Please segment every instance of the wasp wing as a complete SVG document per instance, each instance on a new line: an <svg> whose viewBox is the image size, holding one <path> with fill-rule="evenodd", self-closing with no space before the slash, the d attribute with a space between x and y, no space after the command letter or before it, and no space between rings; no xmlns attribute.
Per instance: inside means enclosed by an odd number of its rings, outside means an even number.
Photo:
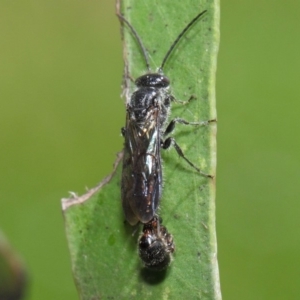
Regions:
<svg viewBox="0 0 300 300"><path fill-rule="evenodd" d="M160 143L159 114L160 112L158 107L151 107L148 111L146 116L142 121L138 121L131 117L129 111L127 114L126 123L124 152L122 182L122 204L126 219L132 226L138 222L147 223L152 219L158 206L161 194L162 178L162 174L160 156Z"/></svg>

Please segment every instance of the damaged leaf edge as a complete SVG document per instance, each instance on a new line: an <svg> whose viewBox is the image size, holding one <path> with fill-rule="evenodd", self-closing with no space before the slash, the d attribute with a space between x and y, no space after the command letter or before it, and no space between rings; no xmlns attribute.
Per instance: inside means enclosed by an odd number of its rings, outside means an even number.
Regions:
<svg viewBox="0 0 300 300"><path fill-rule="evenodd" d="M117 168L122 160L123 156L123 151L117 153L117 157L114 163L112 173L103 179L96 187L92 188L86 193L81 196L77 196L77 194L73 192L69 192L71 196L72 197L66 198L62 198L61 201L62 209L64 213L68 208L69 208L74 205L78 205L86 202L87 201L96 193L107 184L111 181L116 172Z"/></svg>

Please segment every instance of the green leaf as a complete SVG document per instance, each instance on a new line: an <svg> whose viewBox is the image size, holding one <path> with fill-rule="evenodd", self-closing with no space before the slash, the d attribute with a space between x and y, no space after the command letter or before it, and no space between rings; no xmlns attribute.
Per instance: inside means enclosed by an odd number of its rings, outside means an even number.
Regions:
<svg viewBox="0 0 300 300"><path fill-rule="evenodd" d="M164 168L164 186L160 208L158 212L169 232L173 234L176 247L172 264L166 271L153 273L143 268L137 253L137 242L141 227L132 227L125 222L121 206L120 180L121 176L120 153L115 166L115 171L95 188L79 198L75 195L69 199L63 199L62 203L74 276L81 299L183 299L221 299L217 260L217 251L215 227L215 179L210 179L200 175L181 158L173 148L162 153ZM188 121L208 120L216 118L215 101L215 83L216 61L219 38L219 1L172 1L168 0L158 1L123 0L121 4L121 12L137 31L150 55L150 62L153 72L160 66L162 60L172 43L187 24L203 9L208 11L187 33L179 43L164 67L164 73L171 81L171 90L176 99L187 100L192 94L198 98L185 105L173 102L171 118L180 117ZM216 171L216 123L208 126L197 127L178 125L173 135L187 157L205 172L214 175ZM124 57L130 76L136 78L146 72L145 63L139 46L126 26L123 31L124 39ZM133 91L133 84L127 82L127 96Z"/></svg>

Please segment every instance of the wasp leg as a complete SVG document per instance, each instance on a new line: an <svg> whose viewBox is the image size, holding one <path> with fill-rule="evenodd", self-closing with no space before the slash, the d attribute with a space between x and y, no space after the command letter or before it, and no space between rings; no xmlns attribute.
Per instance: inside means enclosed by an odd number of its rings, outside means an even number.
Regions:
<svg viewBox="0 0 300 300"><path fill-rule="evenodd" d="M175 128L176 123L185 124L183 125L201 126L206 126L213 122L216 122L216 119L206 120L208 121L194 122L189 122L183 119L179 118L176 118L172 120L167 127L164 133L164 137L165 136L171 133Z"/></svg>
<svg viewBox="0 0 300 300"><path fill-rule="evenodd" d="M122 127L121 130L121 134L124 138L125 136L127 131L125 127Z"/></svg>
<svg viewBox="0 0 300 300"><path fill-rule="evenodd" d="M172 99L170 100L176 103L179 103L183 105L185 105L189 103L191 103L189 102L195 99L196 99L198 98L194 95L191 95L188 100L184 101L176 99L175 97L171 95L170 99Z"/></svg>
<svg viewBox="0 0 300 300"><path fill-rule="evenodd" d="M173 146L180 157L181 157L192 167L198 172L202 175L209 178L214 178L214 176L207 174L203 172L190 161L184 154L182 150L179 145L178 145L173 137L169 137L162 143L162 147L163 149L167 149L171 147L169 146Z"/></svg>

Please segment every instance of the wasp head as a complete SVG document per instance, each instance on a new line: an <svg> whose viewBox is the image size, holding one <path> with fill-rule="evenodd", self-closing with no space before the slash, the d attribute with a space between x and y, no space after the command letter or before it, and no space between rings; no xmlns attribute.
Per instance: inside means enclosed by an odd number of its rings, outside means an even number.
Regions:
<svg viewBox="0 0 300 300"><path fill-rule="evenodd" d="M167 88L170 84L170 83L169 79L165 76L158 73L151 73L149 74L143 75L136 79L135 83L137 87L146 87L163 88Z"/></svg>

